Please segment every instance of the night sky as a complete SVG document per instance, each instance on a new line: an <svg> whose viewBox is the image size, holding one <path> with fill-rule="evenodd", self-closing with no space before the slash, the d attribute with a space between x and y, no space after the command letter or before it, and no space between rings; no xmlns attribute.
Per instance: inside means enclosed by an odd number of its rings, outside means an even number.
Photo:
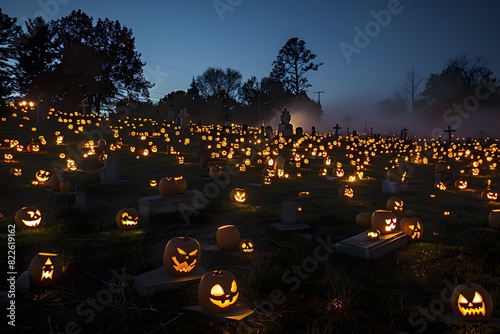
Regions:
<svg viewBox="0 0 500 334"><path fill-rule="evenodd" d="M483 56L496 77L500 77L500 46L498 39L500 3L496 1L425 1L421 0L389 1L343 1L253 0L120 1L72 0L4 0L1 7L5 14L18 18L18 23L37 16L50 20L66 16L73 10L80 9L94 18L117 20L132 30L136 39L136 47L146 65L144 69L147 79L157 84L151 91L151 99L155 101L172 91L187 90L192 78L202 73L209 67L231 68L241 71L244 82L253 75L260 79L268 75L281 47L293 36L304 40L307 48L317 55L316 62L324 63L317 72L310 72L307 77L311 86L308 91L310 98L317 99L316 91L324 91L321 98L327 124L341 122L347 114L360 121L372 118L375 103L390 96L404 81L404 72L413 67L426 78L431 73L440 73L449 59L464 53L471 57ZM356 29L366 32L367 27L373 29L368 33L369 41L355 41ZM342 51L341 45L354 47L357 51L347 55ZM377 23L375 16L377 12L385 22ZM390 12L390 18L382 14Z"/></svg>

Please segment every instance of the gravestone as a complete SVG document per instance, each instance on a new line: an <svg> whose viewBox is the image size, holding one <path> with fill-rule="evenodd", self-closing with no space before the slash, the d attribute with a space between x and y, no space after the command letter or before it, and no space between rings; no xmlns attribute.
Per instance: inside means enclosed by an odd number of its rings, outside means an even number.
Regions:
<svg viewBox="0 0 500 334"><path fill-rule="evenodd" d="M367 230L352 237L346 239L335 244L335 251L339 253L344 253L355 257L369 259L377 259L407 244L408 240L408 236L405 232L399 231L393 233L381 235L378 240L369 240L367 237Z"/></svg>
<svg viewBox="0 0 500 334"><path fill-rule="evenodd" d="M78 183L75 186L75 198L74 209L81 214L86 213L88 210L88 202L86 194L83 192Z"/></svg>
<svg viewBox="0 0 500 334"><path fill-rule="evenodd" d="M266 126L265 128L265 132L266 136L268 139L268 140L272 140L274 136L273 131L271 126Z"/></svg>
<svg viewBox="0 0 500 334"><path fill-rule="evenodd" d="M135 277L134 284L135 291L141 296L148 298L152 297L157 294L169 289L174 289L184 285L198 282L206 272L206 270L198 265L191 274L180 276L176 276L169 274L163 266L154 270L147 272Z"/></svg>
<svg viewBox="0 0 500 334"><path fill-rule="evenodd" d="M284 108L280 117L281 122L278 127L278 131L282 133L285 137L289 137L293 136L293 126L294 125L290 124L291 116L287 108Z"/></svg>
<svg viewBox="0 0 500 334"><path fill-rule="evenodd" d="M296 130L296 136L299 138L303 136L303 128L301 127L297 127Z"/></svg>
<svg viewBox="0 0 500 334"><path fill-rule="evenodd" d="M191 115L187 112L187 108L183 108L180 113L179 116L179 120L181 129L183 132L187 129L189 128L190 117Z"/></svg>
<svg viewBox="0 0 500 334"><path fill-rule="evenodd" d="M169 106L167 109L167 122L170 123L175 122L176 118L175 112L175 108L173 106Z"/></svg>
<svg viewBox="0 0 500 334"><path fill-rule="evenodd" d="M339 136L339 134L338 130L342 128L338 125L340 124L336 124L336 126L332 128L336 129L335 130L334 137L336 140Z"/></svg>
<svg viewBox="0 0 500 334"><path fill-rule="evenodd" d="M248 126L247 124L243 124L242 126L242 130L245 135L248 131Z"/></svg>
<svg viewBox="0 0 500 334"><path fill-rule="evenodd" d="M310 228L310 225L299 222L298 216L298 212L299 204L298 198L294 198L286 197L281 202L281 221L278 223L274 223L270 225L275 229L281 231L298 231L308 229Z"/></svg>
<svg viewBox="0 0 500 334"><path fill-rule="evenodd" d="M108 157L105 161L103 166L100 170L101 181L102 183L113 182L117 182L119 179L119 172L114 158L112 157Z"/></svg>
<svg viewBox="0 0 500 334"><path fill-rule="evenodd" d="M311 133L312 136L315 136L316 134L316 130L315 126L312 126Z"/></svg>
<svg viewBox="0 0 500 334"><path fill-rule="evenodd" d="M274 161L274 165L273 167L276 172L279 169L284 169L286 160L285 160L284 156L280 155L277 155Z"/></svg>
<svg viewBox="0 0 500 334"><path fill-rule="evenodd" d="M47 117L49 110L49 101L47 96L45 93L41 93L38 98L37 105L37 124L43 124L47 122Z"/></svg>

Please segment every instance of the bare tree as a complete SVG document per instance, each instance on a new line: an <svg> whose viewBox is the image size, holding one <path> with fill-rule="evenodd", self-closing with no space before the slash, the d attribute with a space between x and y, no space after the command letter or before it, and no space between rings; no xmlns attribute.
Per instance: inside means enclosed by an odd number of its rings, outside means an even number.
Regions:
<svg viewBox="0 0 500 334"><path fill-rule="evenodd" d="M393 95L395 100L399 103L401 107L405 114L407 113L407 104L409 92L408 94L405 87L402 87L402 88L395 90Z"/></svg>
<svg viewBox="0 0 500 334"><path fill-rule="evenodd" d="M484 79L486 79L493 74L490 69L486 67L486 61L484 60L484 56L478 56L472 59L465 54L463 54L451 59L446 64L449 69L456 71L458 77L464 84L466 89L471 89L478 85Z"/></svg>
<svg viewBox="0 0 500 334"><path fill-rule="evenodd" d="M414 112L417 93L418 88L421 83L423 79L421 72L416 72L415 68L411 68L404 73L406 82L403 85L402 89L410 99L411 107L411 112ZM406 100L405 103L406 106Z"/></svg>

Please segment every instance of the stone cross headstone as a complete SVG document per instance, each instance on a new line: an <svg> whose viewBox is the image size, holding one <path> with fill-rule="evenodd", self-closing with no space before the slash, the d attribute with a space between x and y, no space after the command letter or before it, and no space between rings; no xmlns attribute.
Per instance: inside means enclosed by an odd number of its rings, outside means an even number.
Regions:
<svg viewBox="0 0 500 334"><path fill-rule="evenodd" d="M49 110L49 101L45 93L41 93L38 98L37 105L37 124L42 124L47 122L47 117Z"/></svg>
<svg viewBox="0 0 500 334"><path fill-rule="evenodd" d="M119 180L119 172L114 158L112 157L108 157L105 161L103 166L100 170L101 182L115 182Z"/></svg>
<svg viewBox="0 0 500 334"><path fill-rule="evenodd" d="M90 105L86 103L87 102L83 99L82 98L81 104L77 105L82 109L82 114L85 115L87 114L87 110L86 112L87 107L91 106Z"/></svg>
<svg viewBox="0 0 500 334"><path fill-rule="evenodd" d="M189 119L191 115L188 113L187 108L183 108L180 113L179 115L180 119L180 123L181 129L185 130L186 129L189 127Z"/></svg>
<svg viewBox="0 0 500 334"><path fill-rule="evenodd" d="M351 128L347 127L347 136L351 135L350 134L350 133L349 129Z"/></svg>
<svg viewBox="0 0 500 334"><path fill-rule="evenodd" d="M401 130L400 139L407 139L407 133L408 129L405 127Z"/></svg>
<svg viewBox="0 0 500 334"><path fill-rule="evenodd" d="M448 129L443 132L447 132L449 137L449 143L453 142L452 141L452 132L455 132L456 130L450 128L452 127L448 125Z"/></svg>
<svg viewBox="0 0 500 334"><path fill-rule="evenodd" d="M342 128L338 125L340 124L336 124L336 126L332 128L336 129L335 130L335 132L334 137L337 138L339 137L338 130Z"/></svg>

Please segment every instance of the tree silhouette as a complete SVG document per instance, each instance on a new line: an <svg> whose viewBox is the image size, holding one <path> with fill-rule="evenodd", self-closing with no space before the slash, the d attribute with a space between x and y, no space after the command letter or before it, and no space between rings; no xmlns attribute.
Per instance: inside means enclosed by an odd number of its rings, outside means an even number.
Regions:
<svg viewBox="0 0 500 334"><path fill-rule="evenodd" d="M12 18L2 12L0 7L0 39L2 47L0 47L0 105L4 105L7 99L9 99L17 89L15 81L13 60L15 59L16 49L19 42L21 28L16 23L16 18Z"/></svg>

